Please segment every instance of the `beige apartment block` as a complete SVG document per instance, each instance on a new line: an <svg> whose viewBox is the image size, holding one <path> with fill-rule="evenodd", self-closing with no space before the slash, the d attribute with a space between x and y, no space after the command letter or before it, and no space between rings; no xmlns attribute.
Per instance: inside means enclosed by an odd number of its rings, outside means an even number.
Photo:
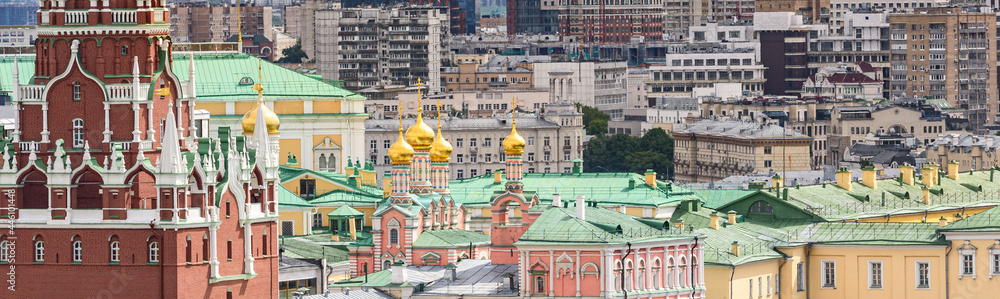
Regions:
<svg viewBox="0 0 1000 299"><path fill-rule="evenodd" d="M891 56L890 83L892 96L903 96L946 100L954 106L966 110L966 115L975 130L984 131L984 125L994 123L998 107L996 42L996 13L982 13L961 8L925 8L916 10L912 13L893 13L889 15Z"/></svg>
<svg viewBox="0 0 1000 299"><path fill-rule="evenodd" d="M530 112L539 111L550 103L549 91L534 89L495 88L488 90L461 90L429 95L423 94L422 106L425 116L435 116L438 109L436 105L440 102L444 115L454 112L462 113L465 117L487 117L497 114L509 113L512 101L516 98L519 111L526 111ZM399 94L395 98L373 99L369 98L366 102L367 113L371 114L373 119L396 119L402 110L404 115L416 115L417 97L415 90L410 90Z"/></svg>
<svg viewBox="0 0 1000 299"><path fill-rule="evenodd" d="M246 6L241 7L228 5L211 5L207 3L184 3L170 6L170 35L176 43L216 43L223 42L232 36L239 34L242 22L242 34L247 35L262 35L273 41L274 37L272 22L272 7Z"/></svg>
<svg viewBox="0 0 1000 299"><path fill-rule="evenodd" d="M986 170L995 167L1000 166L1000 157L997 156L997 149L1000 148L1000 136L963 134L954 133L941 135L935 142L931 143L927 150L927 162L940 164L943 167L950 162L955 161L959 163L958 172L966 172L974 170Z"/></svg>
<svg viewBox="0 0 1000 299"><path fill-rule="evenodd" d="M713 182L730 176L773 171L811 170L810 145L814 138L776 125L742 121L726 121L706 120L690 125L685 129L676 130L671 134L675 141L675 180L683 182Z"/></svg>
<svg viewBox="0 0 1000 299"><path fill-rule="evenodd" d="M919 146L927 146L934 143L943 134L956 132L949 131L944 120L940 117L926 117L922 115L921 111L910 107L898 106L892 106L880 108L875 106L856 106L852 107L838 107L833 110L831 132L827 137L829 158L824 164L831 165L837 165L843 158L849 147L864 140L869 133L894 134L912 134L916 140Z"/></svg>

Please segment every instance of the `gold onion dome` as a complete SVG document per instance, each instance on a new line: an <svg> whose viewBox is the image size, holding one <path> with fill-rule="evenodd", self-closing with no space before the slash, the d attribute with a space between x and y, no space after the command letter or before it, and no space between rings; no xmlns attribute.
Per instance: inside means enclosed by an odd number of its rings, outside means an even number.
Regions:
<svg viewBox="0 0 1000 299"><path fill-rule="evenodd" d="M443 138L439 127L438 132L433 142L430 146L430 152L431 160L437 162L446 162L450 161L450 156L453 151L453 147L447 140Z"/></svg>
<svg viewBox="0 0 1000 299"><path fill-rule="evenodd" d="M267 133L270 135L278 134L280 123L278 116L262 102L260 102L244 115L242 119L242 127L244 135L252 135L254 132L258 109L263 109L263 113L265 118L265 122L267 129Z"/></svg>
<svg viewBox="0 0 1000 299"><path fill-rule="evenodd" d="M414 149L406 141L405 143L402 128L399 132L399 137L395 143L389 148L388 152L388 156L390 157L392 164L407 164L411 162L414 154Z"/></svg>
<svg viewBox="0 0 1000 299"><path fill-rule="evenodd" d="M511 132L504 140L502 144L505 150L505 153L509 155L521 155L526 144L524 139L517 133L516 128L516 122L514 122Z"/></svg>
<svg viewBox="0 0 1000 299"><path fill-rule="evenodd" d="M405 135L405 141L415 148L428 148L434 140L435 135L433 129L424 122L422 118L422 111L418 111L418 115L416 123L408 128Z"/></svg>

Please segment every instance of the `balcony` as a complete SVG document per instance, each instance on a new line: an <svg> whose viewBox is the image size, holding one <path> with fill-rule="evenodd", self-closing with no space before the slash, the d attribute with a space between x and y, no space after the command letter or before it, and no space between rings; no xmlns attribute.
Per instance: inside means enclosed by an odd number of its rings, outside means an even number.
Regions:
<svg viewBox="0 0 1000 299"><path fill-rule="evenodd" d="M19 101L42 101L42 97L44 90L44 85L28 85L24 86L20 86L20 92L19 97L20 97Z"/></svg>
<svg viewBox="0 0 1000 299"><path fill-rule="evenodd" d="M22 152L39 152L40 150L40 142L30 141L20 141L19 144L19 150Z"/></svg>
<svg viewBox="0 0 1000 299"><path fill-rule="evenodd" d="M88 25L88 11L65 11L65 24L70 25Z"/></svg>
<svg viewBox="0 0 1000 299"><path fill-rule="evenodd" d="M127 10L125 11L112 11L112 22L115 24L124 24L128 23L131 24L135 24L137 19L137 12L133 10Z"/></svg>

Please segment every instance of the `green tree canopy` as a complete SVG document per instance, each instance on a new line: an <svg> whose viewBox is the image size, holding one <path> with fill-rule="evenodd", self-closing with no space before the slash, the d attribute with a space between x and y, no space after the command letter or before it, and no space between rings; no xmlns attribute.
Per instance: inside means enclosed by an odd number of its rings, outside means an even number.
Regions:
<svg viewBox="0 0 1000 299"><path fill-rule="evenodd" d="M576 103L577 109L583 114L583 124L588 135L599 135L607 133L608 121L610 120L610 116L596 108Z"/></svg>
<svg viewBox="0 0 1000 299"><path fill-rule="evenodd" d="M304 59L308 58L307 54L302 50L301 44L301 40L297 40L296 44L293 46L282 50L283 57L276 62L283 63L301 63Z"/></svg>
<svg viewBox="0 0 1000 299"><path fill-rule="evenodd" d="M591 172L628 172L643 173L648 169L655 170L660 178L668 178L672 176L672 162L674 153L673 140L663 129L655 128L649 131L641 138L619 133L611 136L599 134L589 141L584 151L584 171Z"/></svg>

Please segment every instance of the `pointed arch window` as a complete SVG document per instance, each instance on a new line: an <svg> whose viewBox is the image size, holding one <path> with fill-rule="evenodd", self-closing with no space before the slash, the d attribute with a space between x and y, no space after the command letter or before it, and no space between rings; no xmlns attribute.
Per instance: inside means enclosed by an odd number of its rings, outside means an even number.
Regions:
<svg viewBox="0 0 1000 299"><path fill-rule="evenodd" d="M35 244L35 250L34 261L37 262L43 262L44 260L44 241L36 241Z"/></svg>
<svg viewBox="0 0 1000 299"><path fill-rule="evenodd" d="M84 121L79 118L72 120L72 146L75 148L82 148L84 145Z"/></svg>
<svg viewBox="0 0 1000 299"><path fill-rule="evenodd" d="M110 245L110 261L114 263L115 262L119 262L120 260L120 245L119 241L112 241Z"/></svg>
<svg viewBox="0 0 1000 299"><path fill-rule="evenodd" d="M0 241L0 264L4 264L9 262L10 251L9 248L9 242L6 240L2 240L4 241Z"/></svg>
<svg viewBox="0 0 1000 299"><path fill-rule="evenodd" d="M149 245L149 263L158 263L159 261L159 246L158 242L151 242Z"/></svg>
<svg viewBox="0 0 1000 299"><path fill-rule="evenodd" d="M74 241L72 246L73 248L72 261L75 262L82 262L82 241Z"/></svg>

